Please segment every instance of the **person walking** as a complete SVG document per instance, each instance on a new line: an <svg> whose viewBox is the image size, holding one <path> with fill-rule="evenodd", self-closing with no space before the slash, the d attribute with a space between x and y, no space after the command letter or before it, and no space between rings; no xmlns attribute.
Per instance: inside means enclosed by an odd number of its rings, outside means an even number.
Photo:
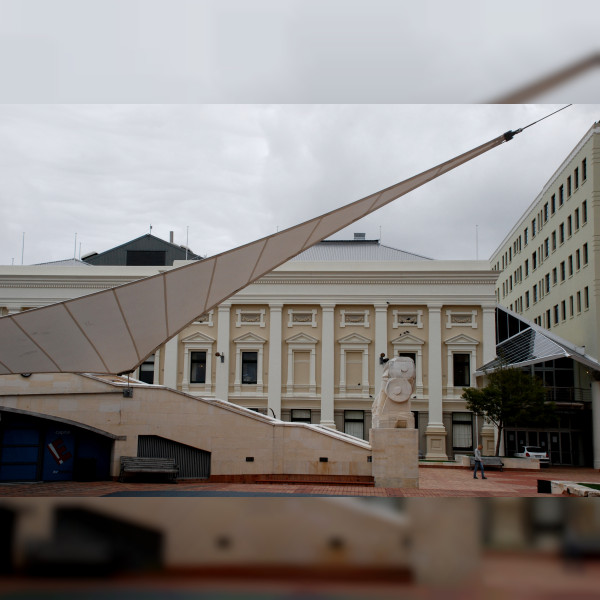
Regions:
<svg viewBox="0 0 600 600"><path fill-rule="evenodd" d="M473 477L477 479L477 469L480 468L481 472L482 479L487 479L484 473L483 463L481 454L482 446L481 444L477 446L474 452L474 468Z"/></svg>

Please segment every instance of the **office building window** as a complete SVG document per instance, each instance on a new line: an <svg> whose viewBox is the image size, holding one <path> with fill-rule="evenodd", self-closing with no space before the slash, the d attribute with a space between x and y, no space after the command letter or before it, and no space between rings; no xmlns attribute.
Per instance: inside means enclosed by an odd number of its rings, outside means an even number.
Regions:
<svg viewBox="0 0 600 600"><path fill-rule="evenodd" d="M551 328L551 311L549 308L546 312L545 317L546 322L545 327L549 329Z"/></svg>
<svg viewBox="0 0 600 600"><path fill-rule="evenodd" d="M558 282L558 276L557 269L555 266L552 271L552 281L553 285L556 285Z"/></svg>
<svg viewBox="0 0 600 600"><path fill-rule="evenodd" d="M569 316L572 317L574 316L574 297L571 295L569 298Z"/></svg>
<svg viewBox="0 0 600 600"><path fill-rule="evenodd" d="M576 167L574 170L574 184L576 190L579 186L579 169Z"/></svg>
<svg viewBox="0 0 600 600"><path fill-rule="evenodd" d="M527 245L528 243L528 229L526 226L523 233L524 245Z"/></svg>
<svg viewBox="0 0 600 600"><path fill-rule="evenodd" d="M526 291L525 294L525 308L528 309L529 309L530 305L530 298L529 291Z"/></svg>
<svg viewBox="0 0 600 600"><path fill-rule="evenodd" d="M572 193L572 180L571 176L568 176L567 179L567 196L570 197Z"/></svg>
<svg viewBox="0 0 600 600"><path fill-rule="evenodd" d="M555 213L556 207L556 196L554 193L551 197L551 213L552 215Z"/></svg>
<svg viewBox="0 0 600 600"><path fill-rule="evenodd" d="M580 249L577 249L576 252L575 256L576 256L576 268L578 271L581 267Z"/></svg>
<svg viewBox="0 0 600 600"><path fill-rule="evenodd" d="M549 238L546 238L544 242L544 257L545 259L548 258L549 254Z"/></svg>
<svg viewBox="0 0 600 600"><path fill-rule="evenodd" d="M555 251L557 246L557 244L556 231L553 231L551 235L551 247L552 251Z"/></svg>
<svg viewBox="0 0 600 600"><path fill-rule="evenodd" d="M149 357L140 365L138 375L139 380L149 384L154 384L154 374L155 358L154 354Z"/></svg>
<svg viewBox="0 0 600 600"><path fill-rule="evenodd" d="M546 274L544 278L545 286L545 292L547 295L550 291L550 273Z"/></svg>
<svg viewBox="0 0 600 600"><path fill-rule="evenodd" d="M560 306L556 305L554 307L554 323L556 326L559 322L559 307Z"/></svg>
<svg viewBox="0 0 600 600"><path fill-rule="evenodd" d="M532 253L532 268L534 271L537 267L537 252L533 252L535 253Z"/></svg>
<svg viewBox="0 0 600 600"><path fill-rule="evenodd" d="M244 352L241 353L241 361L242 371L241 384L257 384L257 374L258 352Z"/></svg>
<svg viewBox="0 0 600 600"><path fill-rule="evenodd" d="M529 275L529 261L530 260L526 259L524 264L525 270L525 277L528 277Z"/></svg>
<svg viewBox="0 0 600 600"><path fill-rule="evenodd" d="M192 351L190 354L190 383L206 383L206 351Z"/></svg>
<svg viewBox="0 0 600 600"><path fill-rule="evenodd" d="M546 223L548 219L549 210L549 206L548 203L545 203L543 209L543 217L544 223Z"/></svg>
<svg viewBox="0 0 600 600"><path fill-rule="evenodd" d="M589 288L586 286L584 289L584 307L586 310L589 309Z"/></svg>
<svg viewBox="0 0 600 600"><path fill-rule="evenodd" d="M470 354L454 353L453 356L453 382L455 387L465 387L470 385Z"/></svg>
<svg viewBox="0 0 600 600"><path fill-rule="evenodd" d="M452 412L452 431L453 449L457 451L466 451L473 450L473 413Z"/></svg>
<svg viewBox="0 0 600 600"><path fill-rule="evenodd" d="M537 285L536 283L533 287L533 301L535 304L538 300Z"/></svg>
<svg viewBox="0 0 600 600"><path fill-rule="evenodd" d="M588 219L587 210L587 201L583 201L582 206L582 223L585 224L586 224Z"/></svg>
<svg viewBox="0 0 600 600"><path fill-rule="evenodd" d="M564 187L562 184L559 188L559 207L561 207L564 203Z"/></svg>
<svg viewBox="0 0 600 600"><path fill-rule="evenodd" d="M307 423L311 423L311 409L291 409L291 422Z"/></svg>
<svg viewBox="0 0 600 600"><path fill-rule="evenodd" d="M571 254L568 258L568 274L570 278L573 274L573 257Z"/></svg>
<svg viewBox="0 0 600 600"><path fill-rule="evenodd" d="M536 221L534 218L531 223L531 226L532 238L536 236Z"/></svg>
<svg viewBox="0 0 600 600"><path fill-rule="evenodd" d="M360 438L364 438L364 411L360 410L344 410L344 433Z"/></svg>
<svg viewBox="0 0 600 600"><path fill-rule="evenodd" d="M587 177L587 160L584 158L582 161L582 181L585 181Z"/></svg>
<svg viewBox="0 0 600 600"><path fill-rule="evenodd" d="M574 213L575 230L578 230L580 226L580 213L579 208L577 208Z"/></svg>
<svg viewBox="0 0 600 600"><path fill-rule="evenodd" d="M587 265L589 260L588 249L588 243L585 243L583 246L583 264L586 265Z"/></svg>
<svg viewBox="0 0 600 600"><path fill-rule="evenodd" d="M559 244L563 244L564 242L565 237L564 234L564 223L561 223L559 226Z"/></svg>
<svg viewBox="0 0 600 600"><path fill-rule="evenodd" d="M561 281L564 281L566 277L565 265L565 261L562 261L560 264L560 273Z"/></svg>
<svg viewBox="0 0 600 600"><path fill-rule="evenodd" d="M563 300L561 302L561 317L562 321L566 320L566 302L567 301Z"/></svg>
<svg viewBox="0 0 600 600"><path fill-rule="evenodd" d="M570 237L571 237L572 233L572 218L570 214L567 219L567 236Z"/></svg>
<svg viewBox="0 0 600 600"><path fill-rule="evenodd" d="M576 295L576 299L577 313L580 313L581 311L581 293L579 290Z"/></svg>

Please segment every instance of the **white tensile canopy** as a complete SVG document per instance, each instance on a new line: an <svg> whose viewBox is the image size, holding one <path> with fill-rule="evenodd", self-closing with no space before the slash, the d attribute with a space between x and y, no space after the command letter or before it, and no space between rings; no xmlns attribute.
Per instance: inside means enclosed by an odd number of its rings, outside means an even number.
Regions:
<svg viewBox="0 0 600 600"><path fill-rule="evenodd" d="M313 245L429 181L511 139L517 131L507 133L420 174L364 198L285 230L218 255L134 282L78 298L0 318L0 374L58 372L88 372L114 374L132 371L159 347L178 333L200 315L212 309L241 289Z"/></svg>

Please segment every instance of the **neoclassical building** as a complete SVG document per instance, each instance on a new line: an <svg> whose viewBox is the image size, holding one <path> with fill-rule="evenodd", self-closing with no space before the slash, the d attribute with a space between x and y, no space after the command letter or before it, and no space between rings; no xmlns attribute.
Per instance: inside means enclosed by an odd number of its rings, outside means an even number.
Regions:
<svg viewBox="0 0 600 600"><path fill-rule="evenodd" d="M319 424L367 440L371 423L371 406L378 389L385 359L399 355L410 356L416 363L417 378L412 407L419 432L419 452L428 459L443 459L472 450L483 424L465 409L461 388L477 385L476 368L496 358L495 317L497 271L491 270L488 261L438 261L397 250L356 233L354 240L321 242L255 282L197 320L157 350L132 376L199 397L222 399L286 421ZM34 266L0 267L0 311L5 315L84 295L148 276L173 267L125 266L90 266L72 261L67 265L59 263ZM494 434L484 428L483 436Z"/></svg>

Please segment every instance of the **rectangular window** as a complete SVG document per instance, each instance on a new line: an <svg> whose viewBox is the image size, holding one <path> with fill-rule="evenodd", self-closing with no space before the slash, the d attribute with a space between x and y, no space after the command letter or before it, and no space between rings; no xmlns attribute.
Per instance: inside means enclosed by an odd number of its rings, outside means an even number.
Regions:
<svg viewBox="0 0 600 600"><path fill-rule="evenodd" d="M364 437L364 411L360 410L344 410L344 433L363 439Z"/></svg>
<svg viewBox="0 0 600 600"><path fill-rule="evenodd" d="M552 281L553 285L556 285L558 282L558 276L557 269L555 266L552 271Z"/></svg>
<svg viewBox="0 0 600 600"><path fill-rule="evenodd" d="M583 201L582 206L582 223L585 224L587 223L588 216L587 215L587 201Z"/></svg>
<svg viewBox="0 0 600 600"><path fill-rule="evenodd" d="M345 361L346 370L345 377L347 389L355 389L353 390L361 389L363 366L363 351L346 351L345 353L346 363Z"/></svg>
<svg viewBox="0 0 600 600"><path fill-rule="evenodd" d="M588 243L585 243L583 246L583 264L586 265L587 265L589 260L588 249Z"/></svg>
<svg viewBox="0 0 600 600"><path fill-rule="evenodd" d="M570 197L572 193L572 180L571 176L568 176L567 179L567 196Z"/></svg>
<svg viewBox="0 0 600 600"><path fill-rule="evenodd" d="M554 307L554 325L557 325L559 322L559 307L560 306L556 305Z"/></svg>
<svg viewBox="0 0 600 600"><path fill-rule="evenodd" d="M526 259L524 264L525 270L525 277L528 277L529 275L529 263L528 259Z"/></svg>
<svg viewBox="0 0 600 600"><path fill-rule="evenodd" d="M457 451L467 451L473 449L473 413L468 413L452 412L452 437L453 449Z"/></svg>
<svg viewBox="0 0 600 600"><path fill-rule="evenodd" d="M139 369L138 378L139 380L149 384L154 384L154 374L155 356L154 354L149 357L140 365Z"/></svg>
<svg viewBox="0 0 600 600"><path fill-rule="evenodd" d="M532 237L532 238L536 236L536 221L534 218L531 223Z"/></svg>
<svg viewBox="0 0 600 600"><path fill-rule="evenodd" d="M581 266L580 249L577 249L575 254L576 260L575 259L576 266L576 270L580 270Z"/></svg>
<svg viewBox="0 0 600 600"><path fill-rule="evenodd" d="M544 257L545 259L548 258L549 254L549 238L546 238L544 242Z"/></svg>
<svg viewBox="0 0 600 600"><path fill-rule="evenodd" d="M577 166L574 170L574 182L575 188L576 190L579 186L579 170Z"/></svg>
<svg viewBox="0 0 600 600"><path fill-rule="evenodd" d="M563 281L566 279L565 262L566 261L562 261L560 264L560 273L561 281Z"/></svg>
<svg viewBox="0 0 600 600"><path fill-rule="evenodd" d="M545 292L547 295L550 291L550 274L546 274L544 279L545 283Z"/></svg>
<svg viewBox="0 0 600 600"><path fill-rule="evenodd" d="M523 233L524 245L527 245L528 243L528 229L526 226Z"/></svg>
<svg viewBox="0 0 600 600"><path fill-rule="evenodd" d="M470 354L454 353L453 356L453 381L455 387L466 387L470 385Z"/></svg>
<svg viewBox="0 0 600 600"><path fill-rule="evenodd" d="M190 354L190 383L206 383L206 351L192 351Z"/></svg>
<svg viewBox="0 0 600 600"><path fill-rule="evenodd" d="M578 230L580 226L580 215L579 208L577 208L574 213L575 230Z"/></svg>
<svg viewBox="0 0 600 600"><path fill-rule="evenodd" d="M544 223L546 223L548 219L549 210L549 206L548 203L545 203L543 209L543 217Z"/></svg>
<svg viewBox="0 0 600 600"><path fill-rule="evenodd" d="M549 308L546 312L545 319L546 317L546 328L550 329L551 327L551 312Z"/></svg>
<svg viewBox="0 0 600 600"><path fill-rule="evenodd" d="M585 181L587 178L587 160L584 158L582 161L582 181Z"/></svg>
<svg viewBox="0 0 600 600"><path fill-rule="evenodd" d="M293 382L295 386L307 386L310 382L311 351L293 351Z"/></svg>
<svg viewBox="0 0 600 600"><path fill-rule="evenodd" d="M567 219L567 236L570 237L571 237L572 233L572 218L570 214Z"/></svg>
<svg viewBox="0 0 600 600"><path fill-rule="evenodd" d="M577 313L580 313L581 311L581 293L579 290L576 295L576 299Z"/></svg>
<svg viewBox="0 0 600 600"><path fill-rule="evenodd" d="M528 309L529 309L530 305L530 298L529 291L526 291L525 294L525 308Z"/></svg>
<svg viewBox="0 0 600 600"><path fill-rule="evenodd" d="M537 285L536 283L533 287L533 301L535 304L538 300Z"/></svg>
<svg viewBox="0 0 600 600"><path fill-rule="evenodd" d="M585 309L589 309L589 288L586 286L584 289L584 307Z"/></svg>
<svg viewBox="0 0 600 600"><path fill-rule="evenodd" d="M291 409L291 422L307 423L311 423L311 409Z"/></svg>
<svg viewBox="0 0 600 600"><path fill-rule="evenodd" d="M559 244L563 244L565 239L564 232L564 223L561 223L559 226Z"/></svg>
<svg viewBox="0 0 600 600"><path fill-rule="evenodd" d="M535 253L532 253L532 268L534 271L537 267L537 252L533 252Z"/></svg>
<svg viewBox="0 0 600 600"><path fill-rule="evenodd" d="M257 372L258 352L242 352L242 384L257 384Z"/></svg>
<svg viewBox="0 0 600 600"><path fill-rule="evenodd" d="M554 193L551 197L551 213L552 215L555 213L556 207L556 197Z"/></svg>
<svg viewBox="0 0 600 600"><path fill-rule="evenodd" d="M564 203L564 187L562 184L559 188L559 207L561 207Z"/></svg>
<svg viewBox="0 0 600 600"><path fill-rule="evenodd" d="M573 257L571 254L568 258L568 273L569 277L573 275Z"/></svg>
<svg viewBox="0 0 600 600"><path fill-rule="evenodd" d="M574 313L574 297L571 295L569 298L569 309L570 317L573 317Z"/></svg>
<svg viewBox="0 0 600 600"><path fill-rule="evenodd" d="M561 302L561 317L562 321L566 320L566 302L567 301L563 300Z"/></svg>
<svg viewBox="0 0 600 600"><path fill-rule="evenodd" d="M553 231L551 235L551 247L552 251L555 251L557 246L557 242L556 231Z"/></svg>

